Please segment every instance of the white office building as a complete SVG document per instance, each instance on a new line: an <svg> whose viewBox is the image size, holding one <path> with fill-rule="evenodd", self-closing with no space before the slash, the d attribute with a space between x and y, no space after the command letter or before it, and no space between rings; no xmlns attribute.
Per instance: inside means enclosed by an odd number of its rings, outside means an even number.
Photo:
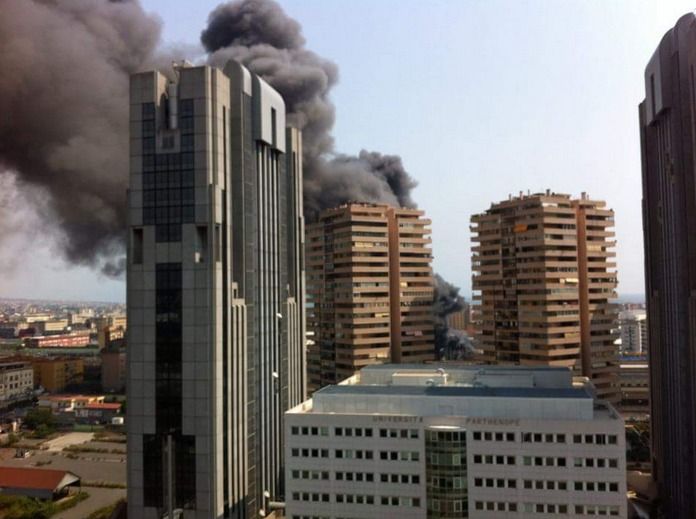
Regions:
<svg viewBox="0 0 696 519"><path fill-rule="evenodd" d="M610 404L594 398L594 389L586 378L575 378L567 368L482 366L449 366L445 364L425 367L421 365L372 365L340 384L320 389L311 399L286 412L286 512L289 519L428 518L547 518L603 516L626 517L625 449L623 420Z"/></svg>
<svg viewBox="0 0 696 519"><path fill-rule="evenodd" d="M619 313L619 324L621 340L621 351L626 355L647 354L648 344L646 310L626 310Z"/></svg>

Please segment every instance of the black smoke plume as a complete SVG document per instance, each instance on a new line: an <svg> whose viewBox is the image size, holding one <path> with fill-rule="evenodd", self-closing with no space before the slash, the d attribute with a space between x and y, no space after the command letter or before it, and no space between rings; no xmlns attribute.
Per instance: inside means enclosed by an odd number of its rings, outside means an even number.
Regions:
<svg viewBox="0 0 696 519"><path fill-rule="evenodd" d="M304 205L307 218L312 221L320 211L349 201L380 202L398 206L415 207L411 193L417 182L405 171L400 157L362 150L357 157L335 153L332 132L335 120L335 108L329 97L331 89L338 81L338 70L335 64L306 48L300 25L286 14L274 0L241 0L218 6L209 16L208 25L201 35L202 46L210 53L209 60L213 65L222 66L230 59L235 59L260 76L277 90L285 99L289 122L303 131L304 169ZM436 347L438 351L457 348L463 340L448 331L446 316L462 308L463 300L458 294L459 289L436 276L434 310L436 325Z"/></svg>
<svg viewBox="0 0 696 519"><path fill-rule="evenodd" d="M447 323L448 316L465 308L467 302L459 293L460 289L446 280L436 273L434 277L434 298L433 311L435 319L435 343L436 351L439 357L451 360L459 360L472 357L474 352L471 339L461 331L450 329Z"/></svg>
<svg viewBox="0 0 696 519"><path fill-rule="evenodd" d="M161 22L143 11L137 0L0 0L0 66L0 137L0 251L15 240L27 199L35 205L35 213L57 238L64 256L72 263L99 267L104 274L116 277L122 274L128 169L128 81L131 73L169 63L158 47ZM289 17L273 0L242 0L219 6L212 12L201 39L211 64L223 65L228 58L236 59L270 83L285 98L289 122L303 130L305 177L305 209L310 219L322 209L350 201L380 202L409 207L416 206L410 194L416 183L404 168L399 156L363 151L357 157L336 153L332 133L336 112L329 95L338 78L337 65L306 48L299 23ZM440 279L437 291L436 311L442 324L453 306L451 289L444 290Z"/></svg>
<svg viewBox="0 0 696 519"><path fill-rule="evenodd" d="M137 2L110 2L99 0L1 0L0 5L0 123L0 174L5 177L2 187L39 196L44 203L35 210L44 220L44 236L57 234L58 246L71 263L102 267L107 274L119 274L119 256L123 256L128 162L128 75L149 64L159 38L159 22L145 14ZM12 203L27 197L5 193L2 199L11 203L0 208L0 245L5 255L14 220L8 217L27 209Z"/></svg>
<svg viewBox="0 0 696 519"><path fill-rule="evenodd" d="M209 62L221 66L229 59L235 59L270 83L285 99L289 122L303 130L304 162L304 205L307 217L312 220L320 210L350 201L381 202L402 206L415 207L410 192L417 184L405 170L399 157L363 150L357 157L335 153L332 131L335 120L335 108L329 97L330 91L338 79L338 70L335 64L306 48L300 25L286 14L274 0L243 0L220 5L210 14L207 28L202 32L201 40L206 50L211 53Z"/></svg>

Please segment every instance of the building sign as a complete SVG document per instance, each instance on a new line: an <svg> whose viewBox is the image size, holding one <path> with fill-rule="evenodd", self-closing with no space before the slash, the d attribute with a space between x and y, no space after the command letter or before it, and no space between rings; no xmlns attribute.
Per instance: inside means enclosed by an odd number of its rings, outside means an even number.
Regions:
<svg viewBox="0 0 696 519"><path fill-rule="evenodd" d="M419 423L423 422L423 418L414 416L398 416L381 415L377 416L373 416L373 422L387 422L410 423Z"/></svg>
<svg viewBox="0 0 696 519"><path fill-rule="evenodd" d="M519 419L496 418L478 417L466 418L466 425L483 425L506 426L519 426Z"/></svg>

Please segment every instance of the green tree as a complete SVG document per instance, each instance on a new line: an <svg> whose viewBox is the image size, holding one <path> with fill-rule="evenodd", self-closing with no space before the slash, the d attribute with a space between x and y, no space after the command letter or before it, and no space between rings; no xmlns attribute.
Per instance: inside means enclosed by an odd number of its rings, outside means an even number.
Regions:
<svg viewBox="0 0 696 519"><path fill-rule="evenodd" d="M29 428L33 430L35 435L39 437L45 437L55 431L55 420L50 410L37 408L29 411L24 419L24 424Z"/></svg>

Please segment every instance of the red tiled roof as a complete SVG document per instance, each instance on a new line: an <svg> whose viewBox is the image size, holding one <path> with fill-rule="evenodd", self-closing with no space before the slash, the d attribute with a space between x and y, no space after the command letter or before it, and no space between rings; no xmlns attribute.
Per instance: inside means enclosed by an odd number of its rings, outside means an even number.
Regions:
<svg viewBox="0 0 696 519"><path fill-rule="evenodd" d="M66 471L29 468L11 467L0 467L0 488L15 488L38 489L54 491L59 487L66 476L77 478L76 474Z"/></svg>
<svg viewBox="0 0 696 519"><path fill-rule="evenodd" d="M88 404L83 407L86 409L91 409L98 410L96 409L111 410L118 410L122 407L120 403L94 403L92 404Z"/></svg>

